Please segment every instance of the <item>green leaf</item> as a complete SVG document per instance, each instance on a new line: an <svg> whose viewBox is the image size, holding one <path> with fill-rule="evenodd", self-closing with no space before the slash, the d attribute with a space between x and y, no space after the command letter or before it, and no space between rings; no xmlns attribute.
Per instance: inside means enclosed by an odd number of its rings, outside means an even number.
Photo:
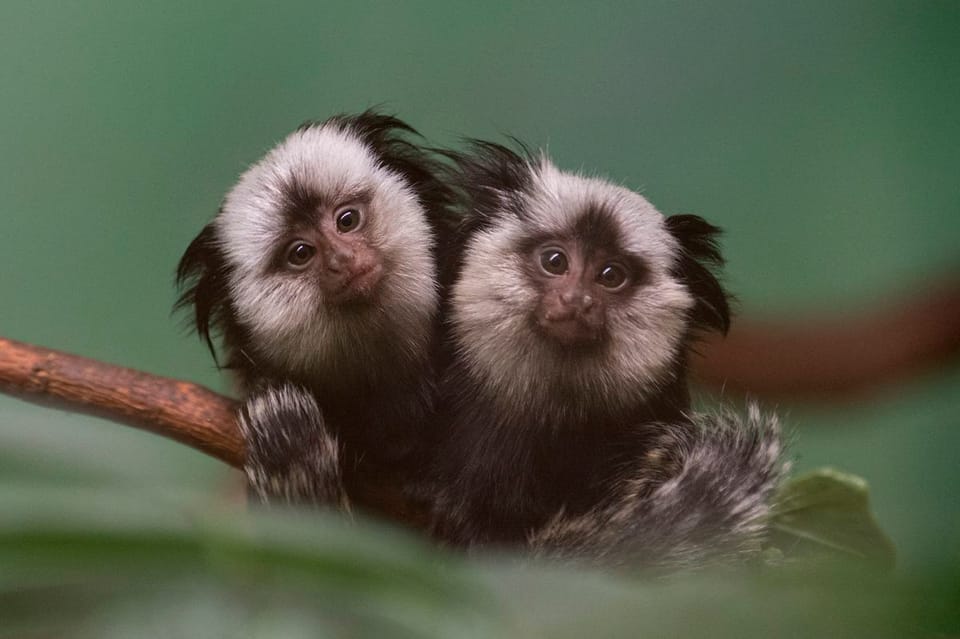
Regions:
<svg viewBox="0 0 960 639"><path fill-rule="evenodd" d="M895 561L895 547L877 523L870 509L867 482L860 477L829 468L821 468L791 480L782 487L777 497L777 505L772 525L771 545L781 553L785 559L842 557L865 561L886 568L892 568Z"/></svg>

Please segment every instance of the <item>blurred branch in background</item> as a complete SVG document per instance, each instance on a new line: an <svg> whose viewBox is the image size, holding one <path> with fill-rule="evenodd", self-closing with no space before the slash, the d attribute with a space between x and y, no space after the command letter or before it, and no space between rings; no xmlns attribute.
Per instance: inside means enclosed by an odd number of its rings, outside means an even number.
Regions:
<svg viewBox="0 0 960 639"><path fill-rule="evenodd" d="M695 378L714 387L767 399L819 401L838 401L864 398L956 359L960 351L960 278L954 276L924 290L903 296L896 303L851 316L816 317L800 321L781 321L735 320L727 338L710 338L700 348L700 355L694 363Z"/></svg>

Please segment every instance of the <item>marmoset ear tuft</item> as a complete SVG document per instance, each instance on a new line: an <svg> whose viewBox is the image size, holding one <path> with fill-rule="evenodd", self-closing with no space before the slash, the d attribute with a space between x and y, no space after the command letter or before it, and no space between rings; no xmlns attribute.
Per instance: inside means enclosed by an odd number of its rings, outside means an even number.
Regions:
<svg viewBox="0 0 960 639"><path fill-rule="evenodd" d="M716 272L723 266L725 261L720 251L718 239L722 231L697 215L676 215L665 218L667 230L679 241L681 252L673 272L689 289L695 300L695 305L691 313L692 327L704 331L716 330L724 334L728 332L730 324L730 297L721 282Z"/></svg>
<svg viewBox="0 0 960 639"><path fill-rule="evenodd" d="M174 306L174 312L193 307L193 318L192 327L207 344L216 362L217 360L211 332L220 328L228 312L228 295L225 259L217 242L213 223L206 226L189 245L179 263L176 272L176 284L182 291Z"/></svg>

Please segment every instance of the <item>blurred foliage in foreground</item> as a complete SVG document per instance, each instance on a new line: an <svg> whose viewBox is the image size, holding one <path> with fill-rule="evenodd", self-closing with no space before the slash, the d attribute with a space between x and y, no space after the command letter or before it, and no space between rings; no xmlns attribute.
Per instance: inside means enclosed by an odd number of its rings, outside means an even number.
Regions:
<svg viewBox="0 0 960 639"><path fill-rule="evenodd" d="M140 637L294 637L305 636L435 637L774 636L823 636L904 637L958 630L957 563L930 574L891 576L849 566L801 569L784 565L731 573L706 573L653 581L580 569L528 564L512 557L461 559L435 550L405 534L367 521L348 522L336 516L260 515L172 508L161 499L146 499L139 491L24 486L0 491L0 603L3 636Z"/></svg>
<svg viewBox="0 0 960 639"><path fill-rule="evenodd" d="M0 635L4 637L577 637L801 636L890 637L928 636L960 632L960 562L952 556L922 573L891 573L867 562L799 561L812 550L822 559L824 549L887 563L891 547L868 513L865 487L855 479L829 470L800 477L787 487L768 564L734 572L711 572L657 579L527 562L517 557L462 557L434 549L412 535L362 518L352 522L332 514L248 513L233 500L190 475L177 473L179 448L172 446L164 464L139 458L135 449L124 445L135 433L104 423L101 440L90 430L74 436L106 444L95 453L70 447L71 438L29 443L39 460L29 472L0 473ZM0 447L7 471L16 466L18 438L7 438ZM142 474L136 464L155 469L166 464L165 478Z"/></svg>

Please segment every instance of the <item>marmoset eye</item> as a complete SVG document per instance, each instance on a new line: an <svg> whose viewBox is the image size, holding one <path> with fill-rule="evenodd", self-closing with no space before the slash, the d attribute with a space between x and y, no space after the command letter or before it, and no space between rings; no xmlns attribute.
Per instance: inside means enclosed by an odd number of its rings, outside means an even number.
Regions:
<svg viewBox="0 0 960 639"><path fill-rule="evenodd" d="M360 225L362 219L361 214L357 209L347 209L338 214L336 218L336 222L337 230L341 233L347 233L356 230Z"/></svg>
<svg viewBox="0 0 960 639"><path fill-rule="evenodd" d="M626 269L618 264L614 263L606 265L602 268L597 277L597 282L604 287L611 290L619 290L626 284L628 277Z"/></svg>
<svg viewBox="0 0 960 639"><path fill-rule="evenodd" d="M553 275L561 275L567 272L569 266L567 256L561 250L554 248L549 248L542 252L540 256L540 267L547 273Z"/></svg>
<svg viewBox="0 0 960 639"><path fill-rule="evenodd" d="M311 261L316 252L315 247L303 241L298 240L292 243L289 247L287 251L286 257L288 264L296 268L301 268Z"/></svg>

